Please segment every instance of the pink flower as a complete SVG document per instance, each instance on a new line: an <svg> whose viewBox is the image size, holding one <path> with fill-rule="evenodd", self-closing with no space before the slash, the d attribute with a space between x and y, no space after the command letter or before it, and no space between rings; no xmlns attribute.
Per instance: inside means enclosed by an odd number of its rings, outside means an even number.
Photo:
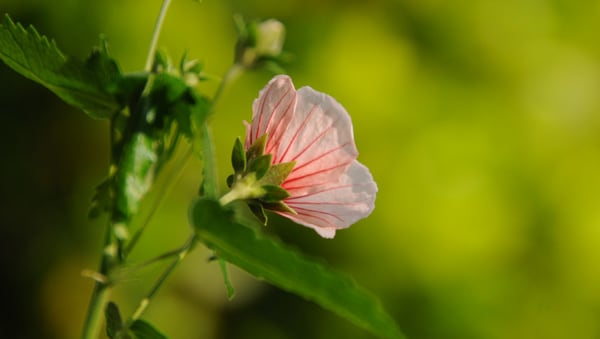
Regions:
<svg viewBox="0 0 600 339"><path fill-rule="evenodd" d="M334 99L309 87L302 87L297 92L289 76L280 75L273 78L254 101L252 123L247 125L245 144L246 151L262 135L267 134L265 154L272 154L272 165L289 162L295 162L294 167L281 186L291 195L282 201L297 213L274 211L296 222L313 229L324 238L334 238L336 230L346 228L360 219L367 217L373 210L377 187L368 169L356 160L358 153L355 145L351 120L345 109Z"/></svg>

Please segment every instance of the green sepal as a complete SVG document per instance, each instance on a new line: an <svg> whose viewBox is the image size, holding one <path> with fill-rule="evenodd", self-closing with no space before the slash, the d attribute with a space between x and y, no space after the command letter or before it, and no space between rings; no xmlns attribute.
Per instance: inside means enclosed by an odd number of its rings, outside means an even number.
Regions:
<svg viewBox="0 0 600 339"><path fill-rule="evenodd" d="M256 173L256 180L260 180L268 171L271 165L272 155L270 154L265 154L258 157L249 163L247 173Z"/></svg>
<svg viewBox="0 0 600 339"><path fill-rule="evenodd" d="M280 163L272 165L269 169L265 176L261 178L260 182L263 184L277 185L281 185L289 175L292 171L295 165L295 161L291 161L293 162Z"/></svg>
<svg viewBox="0 0 600 339"><path fill-rule="evenodd" d="M277 212L281 212L290 213L295 215L298 213L297 212L287 205L285 202L281 201L276 201L278 202L264 202L262 203L262 207L267 210L269 210Z"/></svg>
<svg viewBox="0 0 600 339"><path fill-rule="evenodd" d="M249 163L253 161L260 156L264 154L265 149L267 140L267 136L268 135L264 134L262 136L255 140L255 142L248 148L246 156L247 162Z"/></svg>
<svg viewBox="0 0 600 339"><path fill-rule="evenodd" d="M250 210L253 214L260 222L263 226L266 226L267 224L268 219L262 204L254 200L248 202L248 206Z"/></svg>
<svg viewBox="0 0 600 339"><path fill-rule="evenodd" d="M290 196L290 193L284 189L279 186L275 185L269 185L271 184L267 185L263 185L262 188L265 192L264 196L260 198L262 200L260 201L269 202L277 202L287 198Z"/></svg>
<svg viewBox="0 0 600 339"><path fill-rule="evenodd" d="M246 166L246 154L242 143L239 137L235 140L231 158L232 164L234 171L236 174L245 172Z"/></svg>
<svg viewBox="0 0 600 339"><path fill-rule="evenodd" d="M235 180L235 176L232 174L233 175L229 175L226 180L227 185L230 189L233 185Z"/></svg>

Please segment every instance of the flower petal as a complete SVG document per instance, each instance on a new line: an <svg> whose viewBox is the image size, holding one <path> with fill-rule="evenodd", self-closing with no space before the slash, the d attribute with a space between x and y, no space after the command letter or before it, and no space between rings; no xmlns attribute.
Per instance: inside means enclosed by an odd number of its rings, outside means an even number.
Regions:
<svg viewBox="0 0 600 339"><path fill-rule="evenodd" d="M261 91L258 98L253 102L253 110L252 125L247 125L245 145L246 149L255 142L254 141L266 133L268 137L265 152L270 153L276 152L277 145L279 145L281 136L286 130L287 126L292 118L296 104L296 91L290 78L284 75L280 75L273 78Z"/></svg>
<svg viewBox="0 0 600 339"><path fill-rule="evenodd" d="M304 87L297 91L297 104L292 120L288 122L286 133L281 136L279 152L273 154L273 163L296 161L296 165L284 184L284 189L309 189L313 186L337 181L339 177L356 158L358 153L354 142L352 124L349 114L335 99L328 95L316 91L309 87Z"/></svg>
<svg viewBox="0 0 600 339"><path fill-rule="evenodd" d="M302 190L296 189L287 190L292 196L284 200L286 204L297 212L297 214L282 212L277 213L305 226L312 228L324 238L333 238L337 229L347 228L357 221L368 216L374 208L377 187L368 168L358 162L354 161L340 177L339 181L324 185L308 193L302 193Z"/></svg>

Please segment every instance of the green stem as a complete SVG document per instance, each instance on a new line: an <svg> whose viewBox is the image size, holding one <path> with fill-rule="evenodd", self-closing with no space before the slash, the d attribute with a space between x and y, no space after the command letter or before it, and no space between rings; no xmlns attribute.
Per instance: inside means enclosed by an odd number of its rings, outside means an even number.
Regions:
<svg viewBox="0 0 600 339"><path fill-rule="evenodd" d="M203 165L203 183L201 188L203 195L216 200L218 196L218 183L216 165L211 131L208 125L204 124L199 132L201 137L201 157ZM214 113L217 104L229 84L236 80L241 74L244 69L243 66L236 63L228 69L214 95L212 104L208 114L209 118Z"/></svg>
<svg viewBox="0 0 600 339"><path fill-rule="evenodd" d="M134 266L130 269L141 269L148 266L179 255L188 245L187 243L182 246L174 250L169 251L162 254L156 257L152 258Z"/></svg>
<svg viewBox="0 0 600 339"><path fill-rule="evenodd" d="M98 275L104 279L96 280L83 327L82 335L82 339L92 339L97 338L102 322L102 315L111 290L112 284L109 277L116 262L116 254L117 242L113 235L113 225L110 221L106 228L106 232L102 256L100 262ZM154 57L159 36L171 0L164 0L155 25L150 47L145 67L146 72L150 72L154 61ZM111 146L114 145L114 127L111 122ZM146 83L145 93L147 88L151 87L151 79ZM108 220L113 220L111 215ZM111 154L112 160L115 154Z"/></svg>
<svg viewBox="0 0 600 339"><path fill-rule="evenodd" d="M241 75L244 70L243 66L235 62L228 70L223 77L223 78L213 97L213 101L209 111L208 116L211 116L214 112L216 108L216 104L220 99L227 87L237 79Z"/></svg>
<svg viewBox="0 0 600 339"><path fill-rule="evenodd" d="M195 245L196 239L194 234L177 252L169 252L150 261L150 263L155 262L173 255L178 255L162 274L148 293L140 302L138 306L126 323L125 328L127 328L140 318L149 305L152 299L163 285L175 269L187 255ZM203 137L204 168L210 172L209 179L213 188L209 194L216 196L216 173L214 159L214 155L212 151L212 140L209 129L205 122L202 127L201 133ZM215 93L211 107L209 111L209 116L213 113L217 104L228 85L238 77L243 69L240 65L234 64L227 72L224 77ZM181 160L183 164L189 159L190 152L186 152L186 154ZM155 206L159 205L165 194L160 194ZM147 218L142 226L143 228L148 221ZM179 168L185 168L184 164ZM173 181L168 184L173 184Z"/></svg>
<svg viewBox="0 0 600 339"><path fill-rule="evenodd" d="M111 290L111 284L108 278L109 270L115 260L115 256L111 224L108 224L106 228L106 233L104 243L103 254L100 263L99 275L103 279L96 279L90 302L88 308L81 338L84 339L92 339L97 337L99 333L103 311Z"/></svg>
<svg viewBox="0 0 600 339"><path fill-rule="evenodd" d="M130 327L135 321L139 319L150 303L152 299L167 280L174 270L181 262L187 255L192 249L196 243L195 235L192 235L185 244L179 251L178 255L175 259L160 276L154 285L147 294L140 302L138 306L129 319L126 323L125 328Z"/></svg>
<svg viewBox="0 0 600 339"><path fill-rule="evenodd" d="M163 0L163 2L158 16L155 24L154 31L152 36L151 43L144 70L150 72L152 68L153 63L158 41L162 27L166 14L172 0Z"/></svg>
<svg viewBox="0 0 600 339"><path fill-rule="evenodd" d="M131 252L139 240L142 234L155 212L160 206L177 180L182 174L192 154L190 147L174 167L173 171L168 175L175 180L167 180L165 184L161 189L149 213L144 219L140 226L129 242L127 247L124 252L126 256ZM200 132L203 137L202 145L203 149L202 152L205 166L210 163L209 167L205 167L205 175L208 170L208 175L216 186L216 170L214 167L214 157L212 147L212 138L207 124L204 124ZM214 95L208 114L208 116L212 115L226 88L239 77L244 69L240 64L233 64L225 74ZM145 92L149 84L153 79L151 74L146 85ZM211 192L213 199L217 197L216 189Z"/></svg>

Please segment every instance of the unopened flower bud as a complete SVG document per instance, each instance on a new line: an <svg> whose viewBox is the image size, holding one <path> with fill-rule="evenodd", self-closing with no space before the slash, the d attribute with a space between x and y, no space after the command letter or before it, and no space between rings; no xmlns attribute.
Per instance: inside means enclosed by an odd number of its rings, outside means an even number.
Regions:
<svg viewBox="0 0 600 339"><path fill-rule="evenodd" d="M248 68L255 66L258 63L266 59L275 59L279 57L282 52L283 44L285 40L285 26L280 22L274 19L270 19L262 22L251 22L238 28L240 31L240 36L237 47L236 54L236 62Z"/></svg>

